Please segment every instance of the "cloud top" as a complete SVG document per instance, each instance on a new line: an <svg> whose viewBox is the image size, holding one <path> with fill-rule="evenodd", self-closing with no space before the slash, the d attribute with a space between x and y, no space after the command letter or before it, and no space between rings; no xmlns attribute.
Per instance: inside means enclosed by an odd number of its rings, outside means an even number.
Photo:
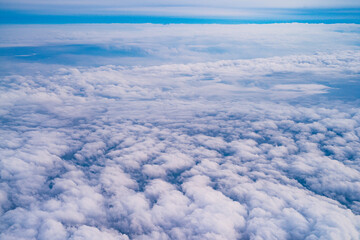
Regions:
<svg viewBox="0 0 360 240"><path fill-rule="evenodd" d="M347 86L359 86L360 52L350 39L357 35L348 31L356 26L332 26L315 26L319 28L343 29L339 36L349 36L330 51L303 53L298 49L290 54L265 57L177 63L165 60L160 64L143 64L90 66L56 65L55 70L47 69L51 64L27 63L34 68L39 64L43 71L2 74L0 81L0 239L114 239L118 240L143 239L360 239L360 105L358 92L347 92ZM19 46L59 42L64 33L52 36L47 30L44 34L48 39L37 39L35 33L27 43L19 34ZM103 32L90 34L103 37L95 41L114 42L119 33L106 36ZM136 26L143 30L128 35L126 41L131 43L146 31L146 26ZM147 34L148 42L165 41L163 36ZM285 32L300 29L296 23L292 28L287 25L275 26ZM75 39L80 42L87 37L80 31ZM172 34L185 26L169 26ZM187 49L178 46L182 40L176 40L172 49ZM258 39L260 35L248 34L246 40ZM16 40L15 34L0 37ZM148 30L165 29L150 25ZM202 26L194 26L189 36ZM211 36L201 45L206 48ZM349 95L344 100L339 93ZM237 28L228 27L225 33ZM259 40L263 45L270 41ZM71 33L66 40L71 42Z"/></svg>
<svg viewBox="0 0 360 240"><path fill-rule="evenodd" d="M360 225L359 210L360 194L359 141L360 117L358 108L350 108L331 101L327 107L319 105L288 104L284 100L297 96L302 97L327 92L329 87L319 84L276 84L272 87L254 87L242 86L242 79L260 79L265 75L288 71L299 74L303 72L318 72L338 75L357 74L358 52L343 53L333 55L305 56L147 67L64 68L52 76L9 76L2 79L1 107L2 111L1 170L1 239L46 239L53 235L61 239L253 239L257 238L300 239L358 239ZM212 80L201 80L204 74L217 77ZM218 80L232 76L233 82Z"/></svg>

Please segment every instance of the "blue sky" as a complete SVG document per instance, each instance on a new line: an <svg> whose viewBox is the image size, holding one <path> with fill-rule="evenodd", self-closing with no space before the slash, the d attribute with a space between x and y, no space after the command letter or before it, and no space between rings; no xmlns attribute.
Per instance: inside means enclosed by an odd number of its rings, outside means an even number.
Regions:
<svg viewBox="0 0 360 240"><path fill-rule="evenodd" d="M0 0L0 23L59 23L160 23L164 24L171 23L223 23L227 24L250 23L298 22L319 23L360 23L360 6L359 1L350 0L344 1L299 1L295 0L291 1L198 1L164 1L160 0L144 1L122 1L108 0L99 2L90 0L76 1L31 1L17 0L13 1L5 0Z"/></svg>
<svg viewBox="0 0 360 240"><path fill-rule="evenodd" d="M360 23L360 9L260 9L248 9L245 14L241 13L237 14L228 14L214 15L214 14L190 15L187 12L182 15L172 15L172 13L164 13L164 15L160 15L156 12L124 12L120 11L116 14L98 14L94 15L88 14L68 14L62 15L59 13L54 14L42 13L34 13L26 11L1 10L0 24L54 24L89 23L144 23L167 24L232 24L245 24L249 23L258 24L299 22L300 23L325 23L329 24L338 23Z"/></svg>
<svg viewBox="0 0 360 240"><path fill-rule="evenodd" d="M185 0L166 1L162 0L154 0L148 1L140 0L130 1L108 0L100 1L88 0L66 1L57 1L35 0L31 1L23 0L1 0L1 9L23 10L36 13L87 14L91 14L95 13L100 14L123 13L125 12L138 14L142 12L147 12L147 15L200 15L206 14L223 15L228 15L232 13L237 13L246 12L246 9L293 8L353 8L360 7L359 1L353 0L345 0L341 1L335 0L299 0L283 1L279 0L271 1L261 0L253 1L249 0L235 1L227 0L223 1L215 0L210 0L206 1L202 0L195 1Z"/></svg>

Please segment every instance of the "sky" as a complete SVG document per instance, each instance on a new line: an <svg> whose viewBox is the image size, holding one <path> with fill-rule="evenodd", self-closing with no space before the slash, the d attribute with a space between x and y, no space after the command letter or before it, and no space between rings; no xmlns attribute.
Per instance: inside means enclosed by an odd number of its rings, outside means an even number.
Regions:
<svg viewBox="0 0 360 240"><path fill-rule="evenodd" d="M358 1L220 1L92 1L8 1L0 0L0 239L45 240L51 239L88 240L171 240L175 239L228 240L280 240L295 239L315 240L360 239L360 29Z"/></svg>
<svg viewBox="0 0 360 240"><path fill-rule="evenodd" d="M254 1L218 1L214 0L208 1L190 1L186 0L166 1L159 0L145 1L141 0L131 1L119 1L115 0L95 1L90 0L74 1L48 1L0 0L0 24L43 24L48 23L52 24L79 23L159 23L163 24L176 23L215 23L224 24L257 23L301 22L314 23L360 23L360 6L359 1L353 0L340 1L336 0L328 1L319 0L315 1L308 0L302 1L298 0L286 1L266 1L262 0Z"/></svg>
<svg viewBox="0 0 360 240"><path fill-rule="evenodd" d="M140 0L128 1L110 0L98 1L88 0L66 1L57 1L35 0L31 1L25 0L1 0L1 9L22 10L41 13L56 13L69 14L74 13L87 14L91 13L106 14L128 11L135 13L147 12L151 15L166 14L169 10L171 14L186 14L186 12L201 14L200 11L204 10L212 10L217 15L223 15L222 11L228 12L235 11L246 13L245 9L257 8L261 9L274 8L360 8L360 3L355 0L345 0L341 1L335 0L293 0L289 1L273 0L275 1L259 0L254 1L246 0L234 1L226 0L222 1L216 0L210 0L206 1L200 0L196 1L184 0L165 1L163 0L152 0L148 1Z"/></svg>

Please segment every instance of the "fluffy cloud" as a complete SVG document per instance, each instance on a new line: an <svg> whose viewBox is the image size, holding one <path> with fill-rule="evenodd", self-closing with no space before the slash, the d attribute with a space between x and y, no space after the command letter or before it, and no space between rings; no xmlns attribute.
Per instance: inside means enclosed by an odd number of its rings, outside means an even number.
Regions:
<svg viewBox="0 0 360 240"><path fill-rule="evenodd" d="M0 104L1 108L0 149L1 158L0 225L1 239L131 239L359 239L360 235L360 117L357 96L346 102L337 93L340 85L334 85L336 81L351 82L358 78L360 66L360 52L353 49L348 51L279 57L151 66L62 67L52 74L9 75L1 78Z"/></svg>

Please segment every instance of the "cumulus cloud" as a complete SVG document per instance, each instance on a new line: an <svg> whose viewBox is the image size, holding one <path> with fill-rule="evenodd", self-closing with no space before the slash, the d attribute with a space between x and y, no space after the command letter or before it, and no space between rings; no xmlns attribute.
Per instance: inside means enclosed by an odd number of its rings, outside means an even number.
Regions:
<svg viewBox="0 0 360 240"><path fill-rule="evenodd" d="M264 58L147 66L62 67L52 74L7 75L1 78L0 177L0 239L265 239L360 239L360 120L358 96L347 102L338 97L339 86L333 83L340 80L345 84L358 78L360 66L360 51L352 49L311 55L301 54Z"/></svg>

